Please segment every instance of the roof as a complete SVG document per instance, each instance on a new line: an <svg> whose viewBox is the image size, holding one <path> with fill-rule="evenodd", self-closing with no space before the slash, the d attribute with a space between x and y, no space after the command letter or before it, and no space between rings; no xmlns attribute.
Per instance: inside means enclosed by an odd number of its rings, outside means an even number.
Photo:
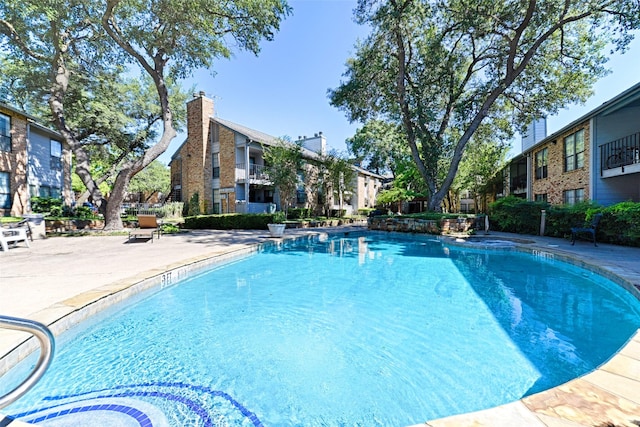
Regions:
<svg viewBox="0 0 640 427"><path fill-rule="evenodd" d="M212 120L232 130L245 136L251 140L257 142L267 145L275 145L278 139L272 136L236 123L226 120L218 118L212 118Z"/></svg>
<svg viewBox="0 0 640 427"><path fill-rule="evenodd" d="M233 131L243 135L253 142L257 142L266 145L273 146L277 144L280 139L256 130L247 127L227 120L221 119L216 117L211 119ZM303 147L302 150L304 156L313 159L318 159L318 154Z"/></svg>
<svg viewBox="0 0 640 427"><path fill-rule="evenodd" d="M556 139L561 135L567 132L578 125L600 114L608 114L633 102L636 102L640 100L640 83L638 83L610 99L594 109L568 124L559 130L541 140L537 143L527 149L523 153L531 152L537 147Z"/></svg>
<svg viewBox="0 0 640 427"><path fill-rule="evenodd" d="M51 129L43 124L39 123L43 119L40 119L30 114L9 105L4 102L0 102L0 107L1 107L12 112L23 116L33 125L39 129L45 132L58 137L62 139L62 135L58 131Z"/></svg>
<svg viewBox="0 0 640 427"><path fill-rule="evenodd" d="M252 142L256 142L264 145L273 146L277 144L280 139L267 134L227 120L216 117L209 118L214 122L219 124L231 130L244 136ZM359 173L381 179L385 179L385 177L354 165L350 166ZM320 155L310 150L302 147L303 156L309 159L318 160L320 159ZM183 147L187 142L186 138L176 150L172 156L169 165L176 158Z"/></svg>
<svg viewBox="0 0 640 427"><path fill-rule="evenodd" d="M384 176L370 171L358 166L352 164L352 168L358 172L364 175L366 175L382 180L388 178Z"/></svg>

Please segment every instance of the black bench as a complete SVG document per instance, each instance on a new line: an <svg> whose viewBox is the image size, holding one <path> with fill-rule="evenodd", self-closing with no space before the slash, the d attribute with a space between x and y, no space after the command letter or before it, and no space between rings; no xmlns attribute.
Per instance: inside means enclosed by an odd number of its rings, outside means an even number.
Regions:
<svg viewBox="0 0 640 427"><path fill-rule="evenodd" d="M602 217L602 213L594 214L590 224L586 223L583 227L575 227L571 228L571 244L574 245L576 237L580 234L591 235L594 245L597 246L596 240L597 228Z"/></svg>

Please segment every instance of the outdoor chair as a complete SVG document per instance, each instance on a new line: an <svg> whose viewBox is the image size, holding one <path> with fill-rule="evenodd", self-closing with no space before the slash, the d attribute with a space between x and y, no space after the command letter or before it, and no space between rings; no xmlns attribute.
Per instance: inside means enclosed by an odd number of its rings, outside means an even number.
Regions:
<svg viewBox="0 0 640 427"><path fill-rule="evenodd" d="M597 229L602 216L600 213L593 216L591 223L585 223L585 225L581 227L575 227L571 228L571 244L574 245L576 237L580 234L589 235L591 236L595 247L597 245L596 241Z"/></svg>
<svg viewBox="0 0 640 427"><path fill-rule="evenodd" d="M10 229L24 229L30 241L33 241L32 231L28 220L24 219L18 222L4 224L4 227Z"/></svg>
<svg viewBox="0 0 640 427"><path fill-rule="evenodd" d="M6 228L2 227L0 230L0 246L4 252L8 251L10 243L14 245L23 240L27 247L30 247L29 240L27 236L27 232L25 228Z"/></svg>
<svg viewBox="0 0 640 427"><path fill-rule="evenodd" d="M146 215L140 214L137 215L138 223L138 227L130 230L128 238L129 242L133 238L149 238L153 243L154 234L157 234L157 238L159 239L161 235L161 225L155 215Z"/></svg>

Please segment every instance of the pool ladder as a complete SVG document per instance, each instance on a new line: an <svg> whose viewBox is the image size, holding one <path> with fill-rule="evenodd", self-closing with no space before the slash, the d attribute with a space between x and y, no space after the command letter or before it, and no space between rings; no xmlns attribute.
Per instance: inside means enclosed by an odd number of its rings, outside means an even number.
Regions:
<svg viewBox="0 0 640 427"><path fill-rule="evenodd" d="M44 374L52 361L55 347L55 343L53 335L49 329L44 325L38 322L30 320L0 315L0 328L12 329L30 333L39 340L41 349L35 368L25 380L10 392L0 397L0 410L14 402L30 390L40 379Z"/></svg>

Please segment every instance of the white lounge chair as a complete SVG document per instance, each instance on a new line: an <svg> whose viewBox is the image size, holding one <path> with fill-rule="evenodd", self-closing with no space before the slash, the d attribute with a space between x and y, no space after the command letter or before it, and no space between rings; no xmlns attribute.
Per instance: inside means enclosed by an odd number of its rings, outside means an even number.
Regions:
<svg viewBox="0 0 640 427"><path fill-rule="evenodd" d="M19 242L24 241L27 247L31 247L30 246L26 228L0 228L0 246L4 252L7 252L9 248L9 244L16 244Z"/></svg>

